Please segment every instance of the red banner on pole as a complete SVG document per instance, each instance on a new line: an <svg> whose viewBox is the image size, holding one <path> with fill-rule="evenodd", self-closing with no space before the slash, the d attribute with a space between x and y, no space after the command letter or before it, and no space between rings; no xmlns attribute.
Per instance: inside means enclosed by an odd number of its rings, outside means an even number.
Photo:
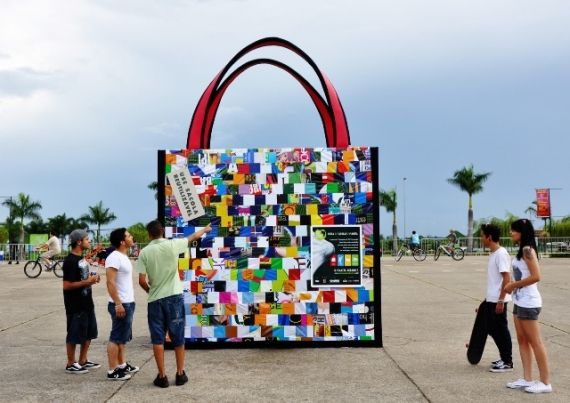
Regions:
<svg viewBox="0 0 570 403"><path fill-rule="evenodd" d="M536 189L537 216L539 218L547 218L551 217L550 188L544 188L542 189Z"/></svg>

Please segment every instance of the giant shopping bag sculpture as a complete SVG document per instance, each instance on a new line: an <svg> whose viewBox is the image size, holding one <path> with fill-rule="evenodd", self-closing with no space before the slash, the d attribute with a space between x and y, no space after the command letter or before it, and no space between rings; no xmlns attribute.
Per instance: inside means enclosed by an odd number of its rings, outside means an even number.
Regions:
<svg viewBox="0 0 570 403"><path fill-rule="evenodd" d="M292 43L279 38L265 38L251 44L240 51L211 82L200 99L191 121L186 149L158 152L158 214L164 225L167 238L187 236L211 222L214 230L190 247L187 255L179 257L179 273L185 289L187 347L241 347L264 346L308 347L327 346L382 346L380 303L380 274L378 176L378 151L377 147L351 146L344 112L334 87L309 56ZM216 113L222 97L230 84L245 70L259 64L273 65L289 73L304 87L319 112L326 138L327 147L315 148L298 147L284 148L269 147L210 149L210 138ZM274 59L254 59L240 65L229 75L229 71L245 55L253 50L269 46L278 46L294 52L307 61L319 78L324 96L292 68Z"/></svg>

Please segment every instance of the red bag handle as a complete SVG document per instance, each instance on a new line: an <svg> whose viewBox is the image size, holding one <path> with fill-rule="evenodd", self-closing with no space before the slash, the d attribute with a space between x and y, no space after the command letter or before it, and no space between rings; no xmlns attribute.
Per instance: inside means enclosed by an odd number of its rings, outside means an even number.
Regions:
<svg viewBox="0 0 570 403"><path fill-rule="evenodd" d="M334 124L328 106L322 97L309 82L293 69L286 65L278 61L271 59L254 59L242 65L230 74L226 80L224 80L220 87L216 92L207 112L204 128L204 135L202 138L207 140L207 144L202 144L202 148L210 148L209 142L211 138L211 134L213 127L214 120L216 115L222 98L230 84L242 73L251 67L261 64L267 64L275 66L287 72L295 78L305 89L311 98L320 116L327 138L335 139L334 128Z"/></svg>
<svg viewBox="0 0 570 403"><path fill-rule="evenodd" d="M231 81L248 68L261 63L274 65L283 69L293 75L309 93L319 111L325 131L327 146L340 147L347 147L350 143L349 133L345 114L337 94L329 79L324 75L308 55L292 43L280 38L273 37L259 40L247 46L237 53L224 68L219 72L206 89L202 95L194 112L188 133L187 148L208 148L210 143L211 129L213 125L213 120L223 94ZM294 71L283 64L269 59L260 59L244 64L238 73L232 76L232 80L222 86L223 90L220 95L222 80L229 70L241 57L254 50L266 46L280 46L292 51L302 57L313 69L319 78L327 103L323 106L319 100L323 100L310 84ZM324 112L324 106L328 111L329 119ZM210 108L214 109L210 113Z"/></svg>

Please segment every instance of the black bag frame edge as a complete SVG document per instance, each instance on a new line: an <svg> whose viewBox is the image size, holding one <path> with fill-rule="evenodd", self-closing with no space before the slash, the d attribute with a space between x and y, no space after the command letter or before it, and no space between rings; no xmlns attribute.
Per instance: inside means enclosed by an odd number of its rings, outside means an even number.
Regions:
<svg viewBox="0 0 570 403"><path fill-rule="evenodd" d="M374 249L374 261L377 268L373 277L374 315L374 340L315 341L276 341L268 340L264 341L232 342L219 341L215 342L185 342L185 349L192 350L227 349L239 349L266 348L277 349L310 348L367 347L383 348L381 313L381 256L380 249L377 245ZM166 150L159 150L157 160L157 218L164 226L165 222L165 212L164 207L166 198L165 193L165 176ZM371 151L373 194L379 195L379 164L378 147L369 147ZM373 203L374 209L374 238L377 243L380 239L379 197L374 197ZM174 347L168 341L164 346L169 349Z"/></svg>

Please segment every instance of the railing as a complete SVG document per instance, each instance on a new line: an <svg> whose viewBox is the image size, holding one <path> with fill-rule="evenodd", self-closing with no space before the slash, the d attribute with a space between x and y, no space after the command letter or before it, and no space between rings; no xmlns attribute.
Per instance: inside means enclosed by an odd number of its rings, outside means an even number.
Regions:
<svg viewBox="0 0 570 403"><path fill-rule="evenodd" d="M0 244L0 263L9 262L17 262L31 260L35 260L40 253L43 253L34 250L35 245L27 244ZM570 257L570 237L551 237L547 238L537 238L537 243L539 254L547 256L566 256ZM435 249L440 243L447 244L447 238L429 238L425 237L420 240L420 246L428 255L433 253ZM490 251L482 245L479 237L474 237L473 242L473 250L469 255L486 255ZM509 237L504 237L500 239L500 244L506 248L511 255L517 254L518 248ZM382 255L392 255L392 239L381 239L380 244ZM456 245L462 248L467 252L467 238L459 238ZM134 249L129 251L129 256L133 258L139 257ZM148 244L137 244L138 251ZM59 257L63 257L69 252L65 249ZM404 240L398 239L398 248ZM106 248L110 244L101 244ZM404 242L409 242L408 238Z"/></svg>
<svg viewBox="0 0 570 403"><path fill-rule="evenodd" d="M39 251L35 250L36 245L28 244L0 244L0 263L15 263L24 262L30 260L35 260L44 251ZM134 247L133 249L129 250L129 257L135 258L138 257L138 253ZM56 257L63 258L69 253L69 249L65 249ZM137 245L139 252L146 244L144 245ZM111 245L108 244L101 244L105 248Z"/></svg>
<svg viewBox="0 0 570 403"><path fill-rule="evenodd" d="M541 255L550 256L570 256L570 237L546 237L544 238L536 238L538 251ZM420 247L429 254L434 252L435 248L440 244L448 244L447 238L429 238L425 237L420 239ZM485 255L489 253L489 249L484 247L479 237L473 237L473 250L469 255ZM501 237L500 244L506 248L511 255L516 254L518 250L518 246L514 244L510 237ZM392 255L392 239L384 239L380 241L381 243L382 255ZM457 239L456 246L464 248L467 254L467 248L468 240L466 237ZM398 248L404 241L404 240L398 239ZM409 242L408 238L404 242Z"/></svg>

